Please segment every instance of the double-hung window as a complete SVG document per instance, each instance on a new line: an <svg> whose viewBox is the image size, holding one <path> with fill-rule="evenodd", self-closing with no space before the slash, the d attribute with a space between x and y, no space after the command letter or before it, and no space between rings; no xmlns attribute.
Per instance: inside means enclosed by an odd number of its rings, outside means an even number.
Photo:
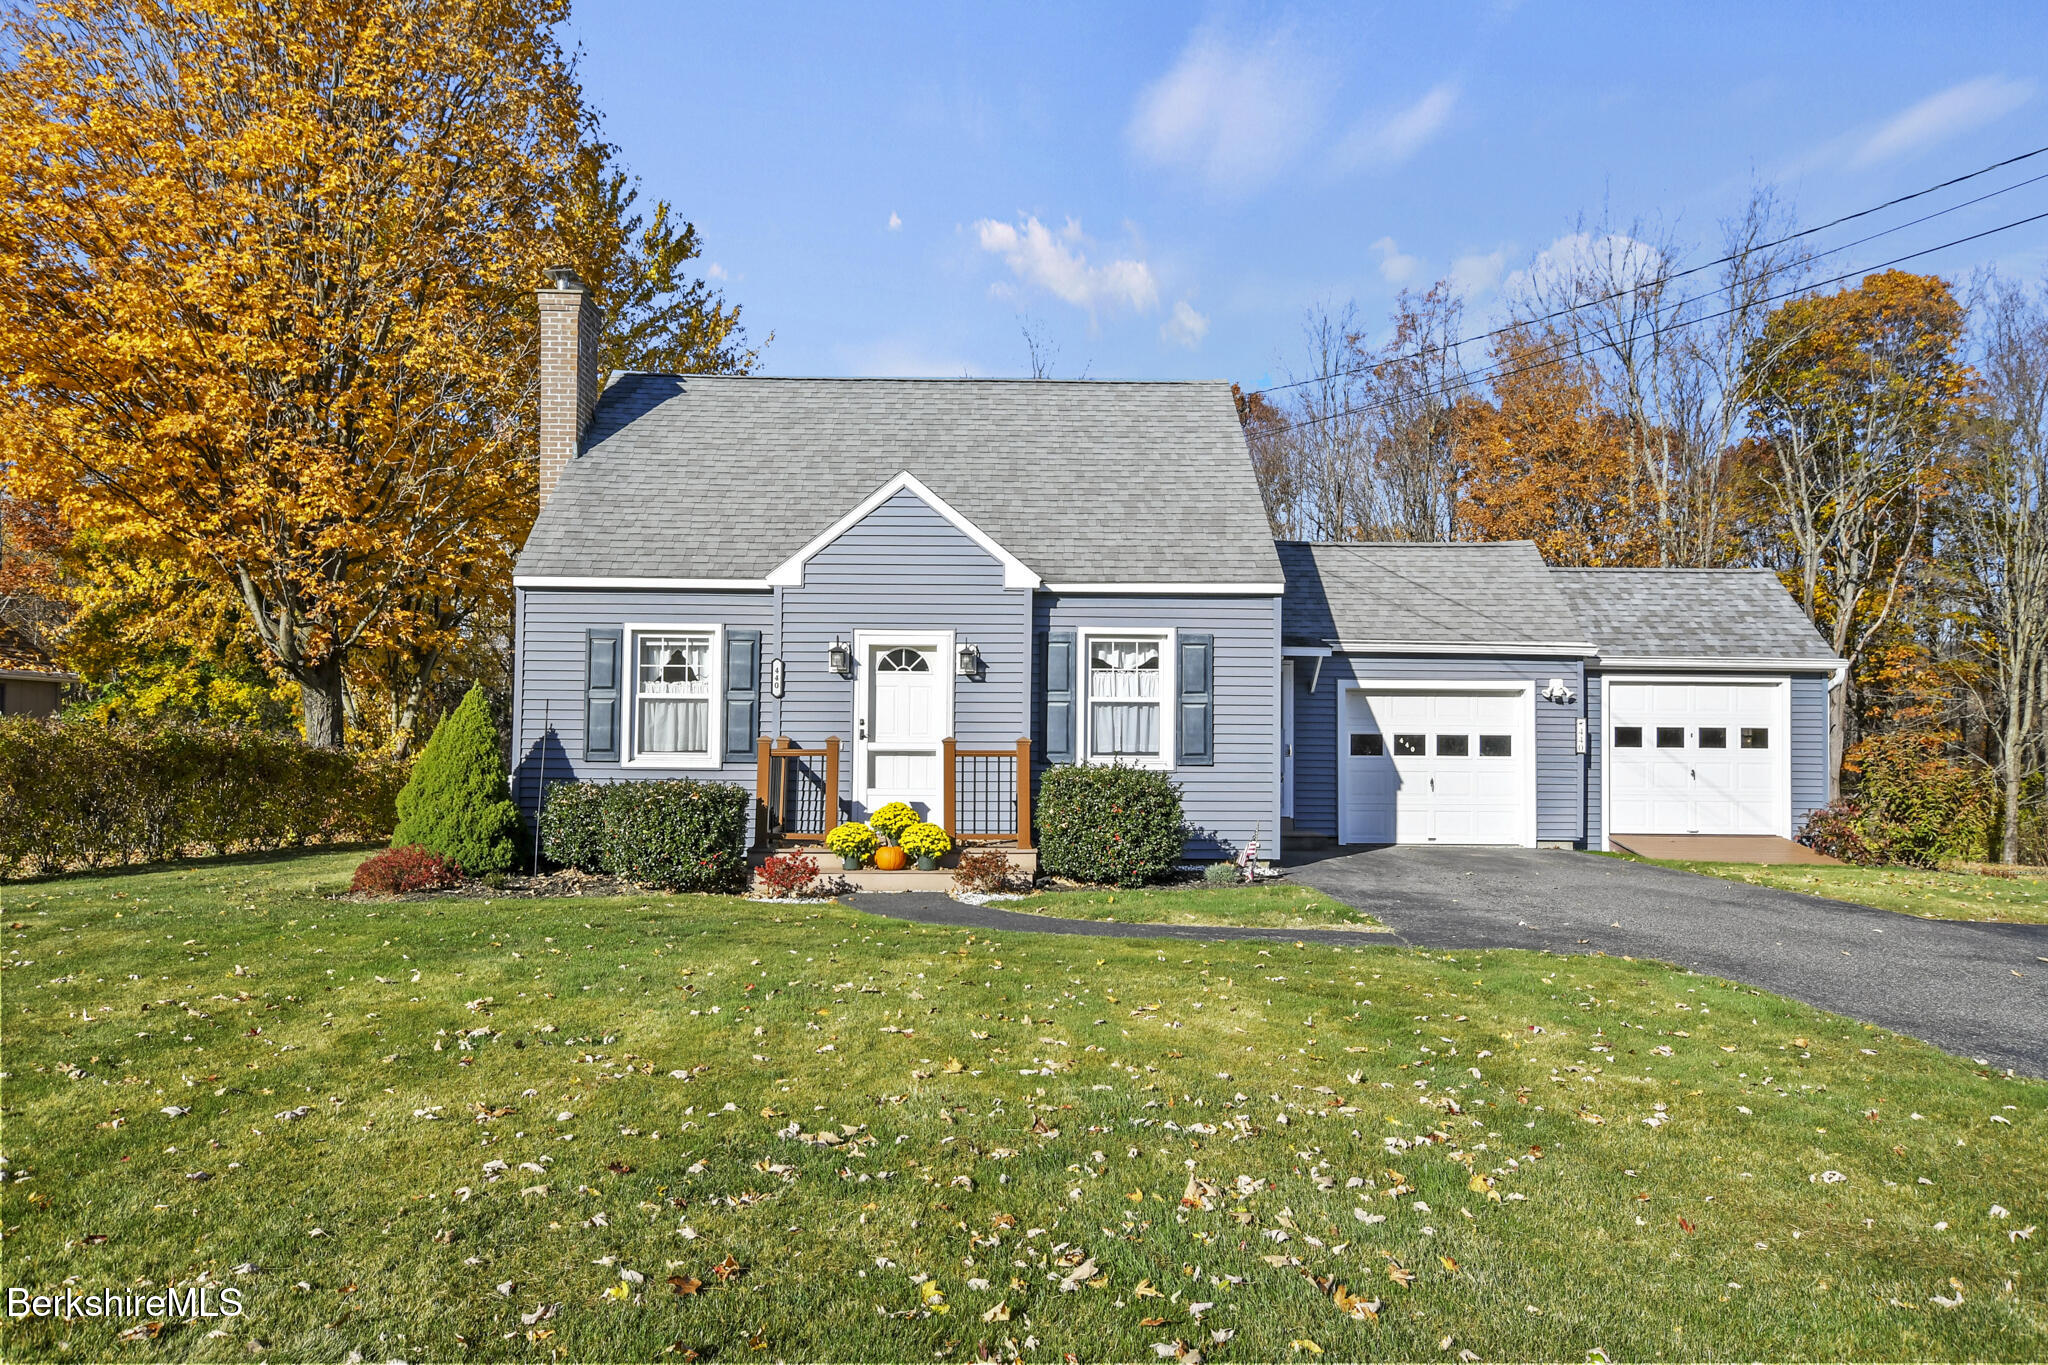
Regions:
<svg viewBox="0 0 2048 1365"><path fill-rule="evenodd" d="M636 627L632 637L634 673L632 761L651 766L709 766L719 762L719 632L713 627Z"/></svg>
<svg viewBox="0 0 2048 1365"><path fill-rule="evenodd" d="M1172 638L1171 633L1105 633L1084 635L1087 702L1087 756L1092 762L1171 766Z"/></svg>

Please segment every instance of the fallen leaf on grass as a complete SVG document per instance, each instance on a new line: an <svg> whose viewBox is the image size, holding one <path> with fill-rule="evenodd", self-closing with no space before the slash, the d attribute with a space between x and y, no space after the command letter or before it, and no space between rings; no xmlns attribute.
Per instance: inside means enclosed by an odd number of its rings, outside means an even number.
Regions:
<svg viewBox="0 0 2048 1365"><path fill-rule="evenodd" d="M1346 1285L1337 1284L1332 1291L1333 1302L1339 1311L1361 1321L1376 1321L1384 1305L1377 1299L1368 1300L1352 1294Z"/></svg>
<svg viewBox="0 0 2048 1365"><path fill-rule="evenodd" d="M1166 1296L1159 1290L1154 1287L1149 1280L1142 1280L1133 1292L1135 1298L1165 1298Z"/></svg>
<svg viewBox="0 0 2048 1365"><path fill-rule="evenodd" d="M735 1260L733 1255L728 1253L722 1261L712 1267L713 1273L717 1275L721 1282L728 1282L745 1274L747 1269Z"/></svg>
<svg viewBox="0 0 2048 1365"><path fill-rule="evenodd" d="M1298 1353L1305 1351L1319 1357L1324 1353L1322 1347L1311 1339L1301 1338L1290 1341L1291 1348Z"/></svg>
<svg viewBox="0 0 2048 1365"><path fill-rule="evenodd" d="M1388 1278L1395 1283L1404 1287L1411 1285L1415 1278L1415 1273L1407 1269L1397 1260L1390 1259L1387 1269Z"/></svg>
<svg viewBox="0 0 2048 1365"><path fill-rule="evenodd" d="M982 1316L982 1320L986 1323L1004 1322L1011 1321L1012 1311L1006 1301L999 1303L985 1312Z"/></svg>
<svg viewBox="0 0 2048 1365"><path fill-rule="evenodd" d="M702 1287L702 1282L694 1278L677 1275L668 1277L668 1282L671 1286L675 1294L685 1296L697 1294Z"/></svg>

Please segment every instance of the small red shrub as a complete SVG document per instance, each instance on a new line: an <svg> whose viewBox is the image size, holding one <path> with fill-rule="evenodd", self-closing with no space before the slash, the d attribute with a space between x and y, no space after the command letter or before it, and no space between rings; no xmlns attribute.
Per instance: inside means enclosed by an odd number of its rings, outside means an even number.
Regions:
<svg viewBox="0 0 2048 1365"><path fill-rule="evenodd" d="M802 898L812 891L820 870L817 861L810 856L799 854L777 854L764 859L756 874L757 889L768 896L775 898Z"/></svg>
<svg viewBox="0 0 2048 1365"><path fill-rule="evenodd" d="M356 893L397 894L455 888L463 882L463 871L458 865L417 845L404 845L375 854L357 867L350 888Z"/></svg>

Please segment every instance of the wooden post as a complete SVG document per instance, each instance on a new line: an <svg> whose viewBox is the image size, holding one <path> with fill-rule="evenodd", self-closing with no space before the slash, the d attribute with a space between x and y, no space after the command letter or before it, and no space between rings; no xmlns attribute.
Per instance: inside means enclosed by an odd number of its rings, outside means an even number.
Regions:
<svg viewBox="0 0 2048 1365"><path fill-rule="evenodd" d="M756 846L765 852L769 841L769 811L773 795L774 761L771 757L771 740L765 736L757 737L757 775L755 816L756 824Z"/></svg>
<svg viewBox="0 0 2048 1365"><path fill-rule="evenodd" d="M825 740L826 762L826 787L823 811L826 834L839 823L840 805L840 739L833 735Z"/></svg>
<svg viewBox="0 0 2048 1365"><path fill-rule="evenodd" d="M1017 774L1017 843L1021 850L1033 849L1031 774L1031 739L1025 737L1018 740L1016 764Z"/></svg>
<svg viewBox="0 0 2048 1365"><path fill-rule="evenodd" d="M957 825L957 794L956 785L957 763L957 738L950 735L942 741L942 818L940 823L949 835L953 835Z"/></svg>

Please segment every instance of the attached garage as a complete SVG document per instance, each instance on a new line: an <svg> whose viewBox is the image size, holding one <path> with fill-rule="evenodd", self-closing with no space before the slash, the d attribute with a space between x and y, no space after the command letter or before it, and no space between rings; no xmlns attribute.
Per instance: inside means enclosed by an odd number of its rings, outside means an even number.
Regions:
<svg viewBox="0 0 2048 1365"><path fill-rule="evenodd" d="M1712 680L1604 678L1609 827L1616 834L1789 835L1790 818L1790 713L1788 680Z"/></svg>
<svg viewBox="0 0 2048 1365"><path fill-rule="evenodd" d="M1534 684L1366 683L1344 684L1339 712L1339 842L1349 844L1443 844L1534 845Z"/></svg>

